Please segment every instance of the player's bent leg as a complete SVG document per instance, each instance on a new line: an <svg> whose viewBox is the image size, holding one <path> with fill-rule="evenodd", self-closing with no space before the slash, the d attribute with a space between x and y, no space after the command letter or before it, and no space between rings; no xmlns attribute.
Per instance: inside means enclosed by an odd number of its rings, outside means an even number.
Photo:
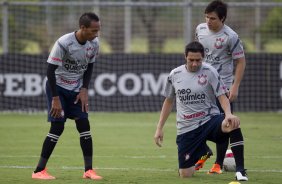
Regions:
<svg viewBox="0 0 282 184"><path fill-rule="evenodd" d="M199 169L203 168L203 167L205 163L213 154L212 150L206 145L206 154L202 155L200 159L199 159L195 165L195 170L199 170Z"/></svg>
<svg viewBox="0 0 282 184"><path fill-rule="evenodd" d="M83 154L85 166L85 171L92 169L92 163L93 151L93 147L92 138L90 130L90 125L88 119L77 119L76 121L75 119L76 125L76 127L80 135L80 143Z"/></svg>
<svg viewBox="0 0 282 184"><path fill-rule="evenodd" d="M216 145L216 152L217 150L216 160L212 167L208 172L208 174L220 174L222 173L223 161L225 157L226 152L228 148L229 142L229 137L225 139L224 138L222 142L217 142Z"/></svg>
<svg viewBox="0 0 282 184"><path fill-rule="evenodd" d="M83 154L84 159L85 171L83 175L83 178L88 179L97 180L101 180L102 178L102 177L98 175L94 169L92 167L93 149L92 137L91 135L90 128L90 124L88 119L87 118L83 118L81 119L77 119L75 120L76 124L76 127L80 135L80 143Z"/></svg>
<svg viewBox="0 0 282 184"><path fill-rule="evenodd" d="M230 137L230 146L232 151L234 155L236 166L236 172L235 176L236 180L241 181L247 181L248 179L245 167L244 166L244 142L242 133L240 128L237 128L233 129L226 126L226 122L223 121L222 125L222 129L223 133L224 131L228 133Z"/></svg>
<svg viewBox="0 0 282 184"><path fill-rule="evenodd" d="M59 139L59 138L63 132L64 128L64 122L51 122L51 126L49 132L46 137L43 144L40 158L36 168L32 175L32 178L39 179L52 179L53 175L52 177L48 177L49 174L47 173L46 168L47 163Z"/></svg>
<svg viewBox="0 0 282 184"><path fill-rule="evenodd" d="M234 130L229 133L230 137L230 146L232 151L234 155L236 166L236 171L238 172L245 171L244 164L244 142L242 133L240 128Z"/></svg>
<svg viewBox="0 0 282 184"><path fill-rule="evenodd" d="M222 142L220 142L216 143L216 149L217 153L216 157L216 161L215 163L219 164L222 168L224 157L225 159L225 155L228 148L229 142L229 136L227 139L223 139Z"/></svg>
<svg viewBox="0 0 282 184"><path fill-rule="evenodd" d="M224 115L219 115L212 120L214 124L214 129L210 134L208 139L216 143L216 152L217 152L216 156L216 160L212 167L208 172L207 174L220 174L222 173L222 169L223 161L224 160L226 151L228 147L229 141L229 137L227 132L226 134L223 130L226 124Z"/></svg>
<svg viewBox="0 0 282 184"><path fill-rule="evenodd" d="M189 178L193 176L195 172L195 167L193 166L189 168L185 168L179 169L179 176L182 178Z"/></svg>
<svg viewBox="0 0 282 184"><path fill-rule="evenodd" d="M59 138L62 134L64 130L64 126L65 122L51 122L51 126L48 134L47 135L45 140L43 144L43 148L42 151L41 156L47 159L49 159L50 155L52 154L53 150L55 147L59 139Z"/></svg>

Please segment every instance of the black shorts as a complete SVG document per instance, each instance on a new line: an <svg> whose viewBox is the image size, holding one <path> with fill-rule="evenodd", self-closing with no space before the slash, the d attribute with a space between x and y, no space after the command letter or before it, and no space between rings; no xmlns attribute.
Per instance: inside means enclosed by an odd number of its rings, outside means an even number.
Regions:
<svg viewBox="0 0 282 184"><path fill-rule="evenodd" d="M195 165L199 158L205 154L206 154L207 146L206 141L209 140L218 143L222 142L229 138L228 134L227 133L223 133L221 129L221 125L224 119L225 118L223 114L214 116L207 122L194 130L177 136L176 142L178 147L178 157L179 167L180 169L189 168Z"/></svg>
<svg viewBox="0 0 282 184"><path fill-rule="evenodd" d="M84 112L82 112L82 108L80 100L77 104L74 104L76 97L79 93L78 92L70 91L61 87L57 86L57 90L61 103L64 112L64 116L60 118L57 118L51 117L50 113L52 101L52 97L50 88L47 81L46 86L46 91L48 110L48 121L51 122L65 122L67 118L72 119L76 118L79 119L83 119L88 118L88 113Z"/></svg>

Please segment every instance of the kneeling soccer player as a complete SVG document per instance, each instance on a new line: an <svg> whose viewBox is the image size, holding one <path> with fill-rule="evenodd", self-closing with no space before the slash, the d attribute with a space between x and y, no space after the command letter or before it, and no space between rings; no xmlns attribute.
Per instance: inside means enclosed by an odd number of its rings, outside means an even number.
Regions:
<svg viewBox="0 0 282 184"><path fill-rule="evenodd" d="M241 132L239 118L231 113L229 100L226 96L227 90L222 80L216 70L211 66L202 62L204 55L204 48L201 43L195 41L188 44L185 48L185 55L186 63L172 70L169 75L166 84L164 95L166 98L163 103L159 121L157 127L154 138L157 145L160 147L164 137L163 128L173 106L174 99L176 99L177 121L177 137L176 141L178 148L179 176L184 178L193 176L195 169L195 164L201 156L205 154L206 150L206 141L209 140L218 143L224 141L230 137L231 148L234 154L236 165L236 172L235 176L238 181L247 181L248 179L244 165L244 147L243 136ZM221 114L216 103L217 97L225 114Z"/></svg>

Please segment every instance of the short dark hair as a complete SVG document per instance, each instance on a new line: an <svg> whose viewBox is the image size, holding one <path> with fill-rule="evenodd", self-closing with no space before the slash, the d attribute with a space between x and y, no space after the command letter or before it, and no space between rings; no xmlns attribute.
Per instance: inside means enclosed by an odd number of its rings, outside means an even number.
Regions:
<svg viewBox="0 0 282 184"><path fill-rule="evenodd" d="M223 22L226 20L227 14L227 4L219 0L215 0L208 4L208 5L205 10L205 14L209 13L214 12L218 15L219 19Z"/></svg>
<svg viewBox="0 0 282 184"><path fill-rule="evenodd" d="M199 42L197 41L193 41L186 45L185 50L185 54L186 58L189 52L195 52L193 53L197 52L200 52L203 58L205 55L205 53L203 45Z"/></svg>
<svg viewBox="0 0 282 184"><path fill-rule="evenodd" d="M82 25L86 27L89 27L92 21L94 21L99 22L99 18L95 13L91 12L87 12L83 14L82 14L80 18L79 19L79 27L83 26Z"/></svg>

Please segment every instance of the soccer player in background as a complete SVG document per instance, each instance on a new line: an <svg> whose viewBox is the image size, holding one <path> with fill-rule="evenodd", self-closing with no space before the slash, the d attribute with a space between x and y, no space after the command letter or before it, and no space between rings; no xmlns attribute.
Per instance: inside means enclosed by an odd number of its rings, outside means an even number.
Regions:
<svg viewBox="0 0 282 184"><path fill-rule="evenodd" d="M174 99L176 99L177 120L177 136L176 141L178 148L179 175L184 178L193 176L195 169L195 164L200 157L206 152L206 141L209 140L218 143L224 142L230 138L230 143L237 146L231 146L235 159L236 165L236 179L240 181L244 181L248 180L244 167L243 146L243 136L241 132L239 118L231 113L229 100L226 95L227 91L226 87L218 73L213 67L208 64L202 62L204 58L205 54L204 48L201 43L195 41L188 44L185 48L185 55L186 63L172 70L169 75L166 84L164 94L165 97L154 137L155 143L159 146L161 146L164 136L163 128L168 117L173 107ZM217 98L225 114L221 114L215 99Z"/></svg>
<svg viewBox="0 0 282 184"><path fill-rule="evenodd" d="M205 50L205 61L213 66L218 72L229 91L227 94L229 100L231 104L231 112L232 110L232 103L237 99L240 84L243 77L244 72L246 64L245 59L243 47L241 42L237 34L231 28L224 24L227 16L227 5L221 1L215 0L208 4L205 10L205 15L206 23L202 23L197 26L196 31L196 40L200 42L204 46ZM228 148L229 140L225 140L227 141L216 145L216 160L212 167L208 173L221 174L223 162L227 148ZM212 155L212 151L207 147L207 153L203 155L195 165L195 169L198 170L203 167L205 161ZM235 71L235 75L233 76L234 65L233 61L235 61L236 67ZM217 102L221 112L224 113L218 101ZM231 148L235 145L230 144Z"/></svg>
<svg viewBox="0 0 282 184"><path fill-rule="evenodd" d="M99 48L98 31L99 33L101 27L99 17L94 13L89 12L82 15L79 20L79 30L64 35L57 40L54 45L48 58L47 76L48 80L46 84L46 90L48 106L48 120L51 126L43 145L40 158L37 166L35 170L32 174L32 179L42 179L46 180L51 179L55 179L55 177L47 173L46 165L64 129L64 125L67 118L74 120L80 136L80 143L84 160L85 171L82 177L99 181L102 177L96 174L95 170L92 168L93 148L89 122L88 117L89 104L88 99L88 87L91 77L94 63L98 54Z"/></svg>

